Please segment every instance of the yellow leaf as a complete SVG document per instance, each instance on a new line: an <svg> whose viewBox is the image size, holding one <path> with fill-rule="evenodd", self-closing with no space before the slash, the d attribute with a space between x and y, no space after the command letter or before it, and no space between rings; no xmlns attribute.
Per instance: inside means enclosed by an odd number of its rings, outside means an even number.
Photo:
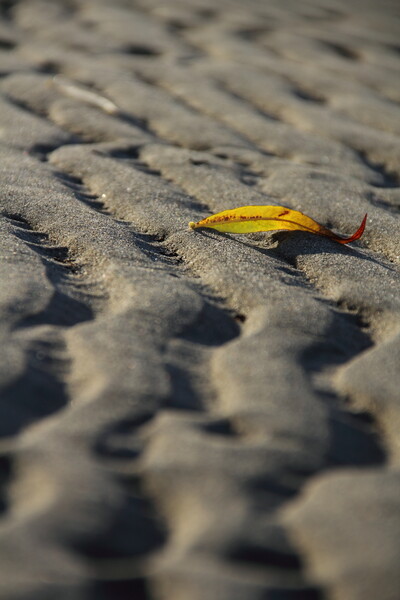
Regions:
<svg viewBox="0 0 400 600"><path fill-rule="evenodd" d="M303 213L280 206L246 206L223 211L208 217L196 223L192 222L189 223L190 228L195 229L205 227L228 233L247 233L274 230L297 230L304 231L328 237L340 243L345 244L359 239L364 232L367 216L365 216L359 228L352 236L345 238L338 235L318 223Z"/></svg>

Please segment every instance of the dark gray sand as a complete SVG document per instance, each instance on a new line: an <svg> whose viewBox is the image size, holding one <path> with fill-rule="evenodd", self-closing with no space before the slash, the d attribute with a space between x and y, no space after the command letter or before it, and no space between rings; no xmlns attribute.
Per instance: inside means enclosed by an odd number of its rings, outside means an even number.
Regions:
<svg viewBox="0 0 400 600"><path fill-rule="evenodd" d="M0 599L11 600L396 600L400 598L400 48L400 12L397 1L298 0L1 0L0 51L0 270ZM281 204L301 211L343 235L351 235L368 211L367 229L359 241L347 247L311 234L297 232L236 236L188 229L188 224L217 211L249 204Z"/></svg>

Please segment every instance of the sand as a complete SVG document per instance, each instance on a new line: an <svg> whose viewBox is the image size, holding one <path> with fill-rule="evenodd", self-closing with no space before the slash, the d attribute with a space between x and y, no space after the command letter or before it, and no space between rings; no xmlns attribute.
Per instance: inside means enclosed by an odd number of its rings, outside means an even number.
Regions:
<svg viewBox="0 0 400 600"><path fill-rule="evenodd" d="M318 0L308 3L253 0L119 0L113 1L21 0L0 3L0 339L0 598L16 600L398 600L400 587L400 146L399 11L394 2ZM309 233L283 232L238 236L188 228L188 223L219 211L247 204L283 205L303 212L342 235L351 235L368 212L366 234L348 247Z"/></svg>

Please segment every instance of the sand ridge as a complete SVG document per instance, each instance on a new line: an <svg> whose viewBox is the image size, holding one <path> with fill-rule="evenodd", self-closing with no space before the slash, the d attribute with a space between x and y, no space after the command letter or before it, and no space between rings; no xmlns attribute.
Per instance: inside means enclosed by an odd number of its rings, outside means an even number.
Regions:
<svg viewBox="0 0 400 600"><path fill-rule="evenodd" d="M18 0L0 2L0 435L0 597L9 600L123 600L301 600L397 600L399 588L400 492L399 457L400 263L399 13L395 2L316 0L306 3L253 0L131 0ZM341 235L351 235L368 211L367 227L361 239L347 247L305 232L281 232L240 236L188 229L188 224L220 211L247 205L281 205L303 212Z"/></svg>

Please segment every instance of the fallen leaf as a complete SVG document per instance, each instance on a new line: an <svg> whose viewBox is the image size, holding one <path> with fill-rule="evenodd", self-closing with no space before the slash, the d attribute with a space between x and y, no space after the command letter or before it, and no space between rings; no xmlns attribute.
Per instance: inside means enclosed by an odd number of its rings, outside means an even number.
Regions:
<svg viewBox="0 0 400 600"><path fill-rule="evenodd" d="M329 230L301 212L280 206L246 206L220 212L210 216L196 223L191 221L188 226L192 229L205 227L228 233L248 233L275 230L297 230L304 231L327 237L339 243L344 244L355 241L361 237L364 231L367 217L366 213L361 224L357 231L349 237L342 237Z"/></svg>

